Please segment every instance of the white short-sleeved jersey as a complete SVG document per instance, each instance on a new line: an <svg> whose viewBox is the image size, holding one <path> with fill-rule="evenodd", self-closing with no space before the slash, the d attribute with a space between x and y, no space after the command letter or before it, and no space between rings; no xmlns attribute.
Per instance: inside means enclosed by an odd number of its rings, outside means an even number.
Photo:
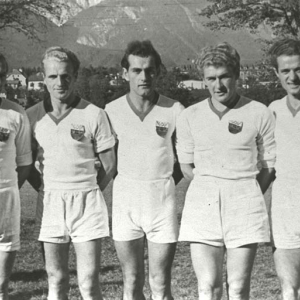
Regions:
<svg viewBox="0 0 300 300"><path fill-rule="evenodd" d="M118 174L134 179L141 180L155 180L168 178L173 174L174 154L172 140L172 136L175 130L178 116L184 108L179 102L160 95L157 102L146 115L144 118L140 116L127 95L118 99L107 105L106 109L114 131L119 142L118 147Z"/></svg>
<svg viewBox="0 0 300 300"><path fill-rule="evenodd" d="M30 128L27 116L22 107L6 99L0 98L1 103L0 104L0 188L11 187L17 185L17 178L16 167L29 165L32 163L31 142Z"/></svg>
<svg viewBox="0 0 300 300"><path fill-rule="evenodd" d="M32 131L33 137L37 142L37 159L40 164L40 168L43 178L44 190L87 190L97 188L95 162L95 155L114 146L115 140L111 132L107 117L103 110L84 100L80 99L79 103L59 120L58 120L45 111L44 102L39 103L28 110L28 114Z"/></svg>
<svg viewBox="0 0 300 300"><path fill-rule="evenodd" d="M229 179L254 178L258 172L257 165L258 160L264 168L273 167L275 162L274 116L270 110L262 104L241 96L234 108L225 110L223 113L216 111L209 98L188 108L179 117L177 129L177 150L180 163L194 163L195 167L194 171L195 175L212 176L220 178Z"/></svg>
<svg viewBox="0 0 300 300"><path fill-rule="evenodd" d="M270 104L269 108L274 112L276 121L275 135L277 146L276 174L276 181L280 181L283 180L288 181L288 180L297 182L299 185L300 175L300 155L299 151L300 147L300 113L296 111L292 108L287 100L287 97L282 98L284 99L274 101Z"/></svg>
<svg viewBox="0 0 300 300"><path fill-rule="evenodd" d="M272 240L275 247L285 249L296 249L300 247L300 187L299 183L300 179L300 173L299 169L300 161L300 112L295 110L290 104L286 96L271 103L269 107L274 113L276 121L275 135L277 146L276 175L276 179L273 184L272 189L271 221L272 227Z"/></svg>

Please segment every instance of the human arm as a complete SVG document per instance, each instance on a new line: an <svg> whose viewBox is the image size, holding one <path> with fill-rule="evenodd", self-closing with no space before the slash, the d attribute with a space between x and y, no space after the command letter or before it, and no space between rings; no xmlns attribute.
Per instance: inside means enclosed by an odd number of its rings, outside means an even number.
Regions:
<svg viewBox="0 0 300 300"><path fill-rule="evenodd" d="M175 146L176 142L176 132L174 132L172 136L172 142L175 159L172 176L174 180L176 186L179 182L180 182L183 177L183 176L178 159L176 148Z"/></svg>
<svg viewBox="0 0 300 300"><path fill-rule="evenodd" d="M108 116L105 112L101 109L99 113L98 124L98 128L95 137L95 151L98 158L99 158L100 164L97 174L97 182L99 186L101 191L103 191L110 181L115 175L117 171L116 154L116 139L113 133L112 127L109 121Z"/></svg>
<svg viewBox="0 0 300 300"><path fill-rule="evenodd" d="M20 189L28 177L30 173L31 169L31 165L27 165L25 166L18 166L16 170L18 175L18 185L19 189Z"/></svg>
<svg viewBox="0 0 300 300"><path fill-rule="evenodd" d="M28 118L24 110L22 109L19 116L19 128L15 138L16 154L16 162L17 166L16 170L18 179L18 184L19 190L23 184L26 180L29 175L31 167L32 161L31 137L30 125Z"/></svg>
<svg viewBox="0 0 300 300"><path fill-rule="evenodd" d="M272 182L273 181L275 180L275 168L262 168L256 178L258 183L260 186L262 193L264 194Z"/></svg>
<svg viewBox="0 0 300 300"><path fill-rule="evenodd" d="M274 131L275 131L275 118L273 113L267 108L262 118L261 123L259 134L257 139L258 153L258 160L260 167L260 172L258 173L256 178L260 186L262 193L264 194L268 188L270 186L271 182L275 180L275 174L276 172L274 167L276 158L276 147Z"/></svg>
<svg viewBox="0 0 300 300"><path fill-rule="evenodd" d="M182 163L180 164L181 170L185 179L189 181L191 181L194 177L194 176L193 170L195 167L193 163L185 164L187 163Z"/></svg>
<svg viewBox="0 0 300 300"><path fill-rule="evenodd" d="M116 148L112 147L97 154L101 164L99 170L98 169L97 181L101 191L103 191L106 187L112 178L113 178L117 171L116 162L116 158L115 149Z"/></svg>
<svg viewBox="0 0 300 300"><path fill-rule="evenodd" d="M176 142L176 147L180 164L181 171L185 179L189 180L189 181L193 179L194 175L193 170L195 168L194 161L194 140L192 134L190 124L185 110L180 116L176 128L177 135Z"/></svg>

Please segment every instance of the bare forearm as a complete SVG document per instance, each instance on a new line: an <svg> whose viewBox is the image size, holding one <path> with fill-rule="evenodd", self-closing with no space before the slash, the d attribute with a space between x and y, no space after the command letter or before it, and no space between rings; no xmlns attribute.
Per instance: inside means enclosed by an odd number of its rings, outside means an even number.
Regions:
<svg viewBox="0 0 300 300"><path fill-rule="evenodd" d="M275 180L275 169L273 168L262 168L260 172L257 176L256 178L260 186L262 193L264 194L268 188L270 186L271 182Z"/></svg>
<svg viewBox="0 0 300 300"><path fill-rule="evenodd" d="M112 178L115 176L116 172L116 167L105 170L101 165L101 167L98 172L97 179L97 181L101 191L103 191L106 187Z"/></svg>
<svg viewBox="0 0 300 300"><path fill-rule="evenodd" d="M181 170L180 166L178 162L177 161L174 165L173 173L172 176L174 180L176 186L179 182L180 182L183 177L183 174Z"/></svg>
<svg viewBox="0 0 300 300"><path fill-rule="evenodd" d="M104 190L112 178L113 178L117 171L115 150L114 148L110 148L110 149L104 151L98 154L99 159L101 164L97 175L97 182L102 192Z"/></svg>

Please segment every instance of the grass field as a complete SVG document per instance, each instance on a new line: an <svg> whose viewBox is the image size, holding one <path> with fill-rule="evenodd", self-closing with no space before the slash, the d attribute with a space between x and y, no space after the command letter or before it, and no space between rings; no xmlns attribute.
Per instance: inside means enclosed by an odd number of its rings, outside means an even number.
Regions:
<svg viewBox="0 0 300 300"><path fill-rule="evenodd" d="M21 192L22 210L21 235L22 247L17 257L10 285L10 300L46 299L47 291L47 282L42 259L38 243L32 238L32 234L34 226L34 221L36 194L26 183ZM251 299L268 300L279 299L280 290L278 280L275 273L272 257L272 252L270 247L265 245L260 245L258 251L252 277ZM173 274L172 287L175 300L192 300L197 299L197 288L196 279L191 264L189 246L187 243L179 243L178 245L173 267ZM103 240L101 277L103 294L106 300L113 299L121 299L122 291L122 279L121 272L112 241L109 237ZM77 285L74 251L71 246L70 259L70 287L69 300L81 299ZM187 183L182 181L177 188L178 216L180 220L184 196L187 187ZM105 197L111 214L111 187L108 187L105 192ZM145 293L149 298L149 287L147 283L145 289ZM147 254L145 251L145 260L147 260Z"/></svg>

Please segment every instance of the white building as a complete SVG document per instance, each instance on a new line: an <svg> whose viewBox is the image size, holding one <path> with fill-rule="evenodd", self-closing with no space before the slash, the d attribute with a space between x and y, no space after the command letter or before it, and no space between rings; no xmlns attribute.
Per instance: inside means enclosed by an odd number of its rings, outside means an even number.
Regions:
<svg viewBox="0 0 300 300"><path fill-rule="evenodd" d="M206 89L205 83L203 81L197 80L183 80L185 81L181 81L178 85L178 87L180 87L190 89Z"/></svg>
<svg viewBox="0 0 300 300"><path fill-rule="evenodd" d="M22 70L13 69L12 72L8 73L6 78L7 84L7 85L11 86L15 89L20 86L22 86L26 87L26 76L20 71Z"/></svg>
<svg viewBox="0 0 300 300"><path fill-rule="evenodd" d="M28 90L38 90L42 89L44 85L44 80L43 75L42 73L39 73L29 76L28 81Z"/></svg>

